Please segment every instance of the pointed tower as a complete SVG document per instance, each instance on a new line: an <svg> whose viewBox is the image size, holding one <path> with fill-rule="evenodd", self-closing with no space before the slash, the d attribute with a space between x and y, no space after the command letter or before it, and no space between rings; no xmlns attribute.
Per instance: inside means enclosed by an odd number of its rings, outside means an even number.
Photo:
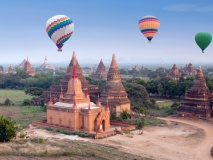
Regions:
<svg viewBox="0 0 213 160"><path fill-rule="evenodd" d="M168 74L167 73L167 77L168 77L175 80L179 79L179 78L181 74L180 74L178 69L175 63L174 64L172 68Z"/></svg>
<svg viewBox="0 0 213 160"><path fill-rule="evenodd" d="M126 110L130 111L130 101L127 96L127 94L121 82L121 78L119 69L117 63L115 54L113 54L111 63L109 71L107 77L107 82L104 89L101 94L101 99L100 97L101 104L106 105L108 99L108 104L111 113L116 113L117 117L121 111L122 113L122 110ZM120 97L120 101L119 103L119 99Z"/></svg>
<svg viewBox="0 0 213 160"><path fill-rule="evenodd" d="M76 105L78 103L86 103L90 101L90 100L89 96L86 96L82 91L82 87L81 82L78 78L76 71L76 67L74 65L73 69L72 76L70 76L70 80L68 82L68 86L67 91L64 95L63 98L60 99L60 102L67 103L74 103L73 100L74 100L73 98L75 95L75 101Z"/></svg>
<svg viewBox="0 0 213 160"><path fill-rule="evenodd" d="M34 76L35 74L35 72L32 68L31 64L28 59L28 56L27 59L24 65L24 71L30 75L30 76Z"/></svg>
<svg viewBox="0 0 213 160"><path fill-rule="evenodd" d="M103 59L101 59L97 69L96 72L91 75L91 77L95 78L96 79L108 80L107 79L107 72L104 64L102 60Z"/></svg>
<svg viewBox="0 0 213 160"><path fill-rule="evenodd" d="M211 115L211 101L213 97L213 96L206 84L206 79L205 81L204 76L201 67L199 67L198 71L197 69L197 74L194 80L193 85L188 91L186 91L184 99L181 102L180 106L177 111L177 112L180 116L184 116L203 117L210 117Z"/></svg>
<svg viewBox="0 0 213 160"><path fill-rule="evenodd" d="M8 73L13 73L13 69L11 63L10 66L8 70Z"/></svg>

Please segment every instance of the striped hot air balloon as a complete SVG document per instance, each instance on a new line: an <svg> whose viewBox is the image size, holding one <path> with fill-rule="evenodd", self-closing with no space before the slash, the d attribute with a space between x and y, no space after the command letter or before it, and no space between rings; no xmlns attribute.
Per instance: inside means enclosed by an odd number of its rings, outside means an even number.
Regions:
<svg viewBox="0 0 213 160"><path fill-rule="evenodd" d="M152 16L145 16L141 18L138 23L138 26L141 32L149 41L150 42L157 32L160 26L160 22L156 17Z"/></svg>
<svg viewBox="0 0 213 160"><path fill-rule="evenodd" d="M58 48L58 51L62 51L62 48L64 44L71 36L74 30L74 24L72 20L67 16L63 15L57 15L47 20L46 25L46 31L51 40L55 43Z"/></svg>

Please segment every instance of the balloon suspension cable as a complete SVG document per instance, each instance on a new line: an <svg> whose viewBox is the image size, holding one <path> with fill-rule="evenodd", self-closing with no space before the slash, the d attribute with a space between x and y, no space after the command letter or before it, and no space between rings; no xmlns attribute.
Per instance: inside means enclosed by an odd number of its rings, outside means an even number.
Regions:
<svg viewBox="0 0 213 160"><path fill-rule="evenodd" d="M148 43L151 43L151 40L149 40Z"/></svg>
<svg viewBox="0 0 213 160"><path fill-rule="evenodd" d="M202 53L204 53L204 50L202 50Z"/></svg>

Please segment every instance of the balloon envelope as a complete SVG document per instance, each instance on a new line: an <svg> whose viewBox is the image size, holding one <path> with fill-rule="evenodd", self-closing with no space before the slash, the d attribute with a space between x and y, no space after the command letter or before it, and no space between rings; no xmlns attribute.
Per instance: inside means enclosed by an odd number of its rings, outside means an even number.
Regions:
<svg viewBox="0 0 213 160"><path fill-rule="evenodd" d="M152 16L146 16L144 17L143 17L139 20L138 25L139 28L141 32L149 41L150 42L157 32L160 26L160 22L156 17Z"/></svg>
<svg viewBox="0 0 213 160"><path fill-rule="evenodd" d="M201 49L204 54L204 51L208 46L211 42L212 38L211 34L210 34L207 32L200 32L195 35L195 40L197 44Z"/></svg>
<svg viewBox="0 0 213 160"><path fill-rule="evenodd" d="M47 20L46 25L46 31L51 40L55 43L58 48L58 51L62 51L61 49L66 41L70 38L74 30L74 24L72 20L67 16L63 15L57 15Z"/></svg>

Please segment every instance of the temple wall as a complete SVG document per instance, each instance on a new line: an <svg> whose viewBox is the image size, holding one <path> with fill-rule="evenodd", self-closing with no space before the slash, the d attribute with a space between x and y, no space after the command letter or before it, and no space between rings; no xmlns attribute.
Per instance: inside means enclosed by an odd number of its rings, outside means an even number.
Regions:
<svg viewBox="0 0 213 160"><path fill-rule="evenodd" d="M66 112L57 110L47 109L47 122L48 124L52 124L61 126L68 127L72 129L79 129L80 124L79 123L79 114L77 111L76 113L70 112Z"/></svg>

